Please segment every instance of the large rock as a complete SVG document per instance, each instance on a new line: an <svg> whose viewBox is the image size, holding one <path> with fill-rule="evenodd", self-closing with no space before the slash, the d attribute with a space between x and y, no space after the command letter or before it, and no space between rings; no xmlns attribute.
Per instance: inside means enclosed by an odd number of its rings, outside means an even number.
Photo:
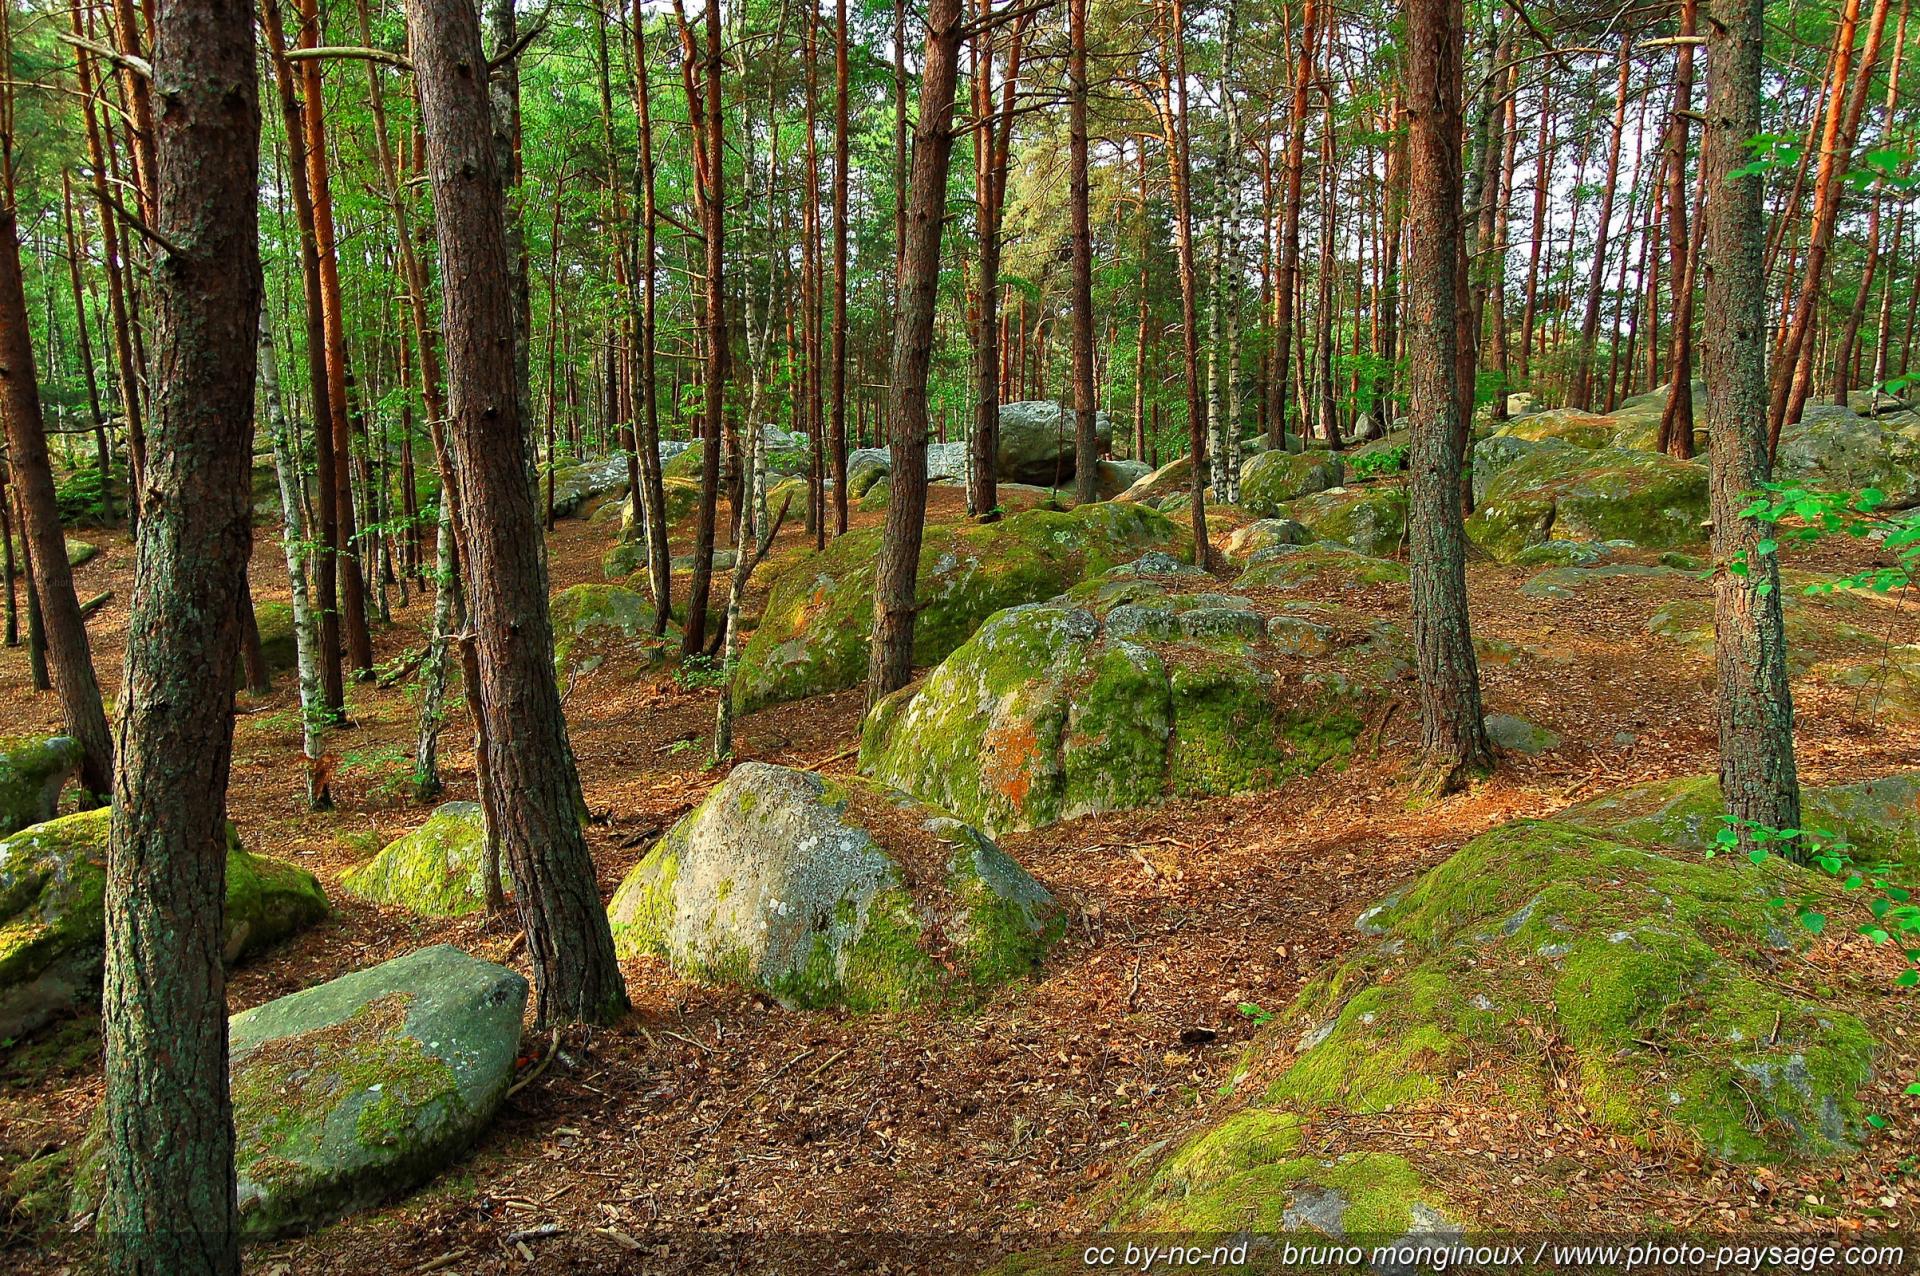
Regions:
<svg viewBox="0 0 1920 1276"><path fill-rule="evenodd" d="M460 916L483 908L486 898L484 864L485 839L482 809L477 802L455 801L441 804L420 827L391 842L372 860L342 875L340 886L361 899L427 916ZM500 878L507 889L512 887L503 865Z"/></svg>
<svg viewBox="0 0 1920 1276"><path fill-rule="evenodd" d="M1920 505L1920 418L1908 413L1877 417L1860 416L1849 410L1823 404L1808 406L1800 422L1782 430L1774 468L1776 481L1802 483L1817 490L1851 493L1867 488L1876 488L1886 496L1886 508L1902 509Z"/></svg>
<svg viewBox="0 0 1920 1276"><path fill-rule="evenodd" d="M551 600L550 609L553 623L555 672L564 687L568 679L593 672L611 658L628 672L658 668L666 664L677 647L677 627L669 623L666 638L653 633L654 610L647 597L635 591L613 584L585 583L565 588Z"/></svg>
<svg viewBox="0 0 1920 1276"><path fill-rule="evenodd" d="M1166 517L1139 505L1103 502L1068 511L1034 510L985 525L927 527L915 593L921 607L915 626L914 664L937 662L965 641L988 616L1004 607L1051 597L1083 577L1137 557L1144 548L1177 548L1180 532ZM741 655L734 691L741 712L855 686L865 676L873 611L873 582L882 531L877 528L853 531L797 563L774 581L763 616Z"/></svg>
<svg viewBox="0 0 1920 1276"><path fill-rule="evenodd" d="M666 522L670 528L693 515L699 504L700 486L697 478L679 477L664 477L662 483ZM639 518L635 501L630 493L622 502L620 532L622 541L644 545L645 535L644 520ZM644 551L638 560L644 563Z"/></svg>
<svg viewBox="0 0 1920 1276"><path fill-rule="evenodd" d="M1315 978L1257 1039L1231 1084L1233 1109L1158 1163L1122 1201L1115 1228L1167 1232L1316 1231L1385 1237L1445 1225L1451 1186L1408 1158L1393 1112L1453 1105L1493 1106L1525 1122L1553 1120L1570 1100L1597 1130L1672 1157L1799 1166L1850 1156L1868 1130L1859 1091L1869 1079L1876 1042L1861 1021L1829 1000L1832 971L1792 960L1813 938L1771 904L1780 895L1831 900L1843 891L1831 878L1780 863L1707 863L1558 823L1520 821L1479 836L1453 857L1359 918L1368 943Z"/></svg>
<svg viewBox="0 0 1920 1276"><path fill-rule="evenodd" d="M1621 423L1613 417L1584 412L1570 408L1555 408L1525 415L1508 421L1495 434L1533 441L1551 438L1560 440L1574 446L1592 450L1610 446Z"/></svg>
<svg viewBox="0 0 1920 1276"><path fill-rule="evenodd" d="M0 737L0 837L51 819L57 814L60 795L68 783L77 778L85 754L78 740L65 735Z"/></svg>
<svg viewBox="0 0 1920 1276"><path fill-rule="evenodd" d="M1323 588L1334 584L1346 591L1378 586L1404 585L1410 580L1406 565L1365 554L1344 544L1311 544L1303 545L1272 545L1255 553L1248 567L1235 582L1235 589L1296 590L1313 584Z"/></svg>
<svg viewBox="0 0 1920 1276"><path fill-rule="evenodd" d="M63 543L68 565L76 568L85 564L95 558L99 551L97 545L69 536L64 536ZM16 552L13 567L14 576L20 576L24 571L25 563Z"/></svg>
<svg viewBox="0 0 1920 1276"><path fill-rule="evenodd" d="M101 808L46 821L0 841L0 1039L18 1036L58 1016L96 1005L104 962L104 906L110 810ZM328 908L315 876L292 865L246 852L229 824L227 847L224 958L231 963L268 947L325 917Z"/></svg>
<svg viewBox="0 0 1920 1276"><path fill-rule="evenodd" d="M1096 494L1099 499L1116 499L1151 472L1146 463L1135 460L1100 460L1096 467Z"/></svg>
<svg viewBox="0 0 1920 1276"><path fill-rule="evenodd" d="M1395 553L1406 538L1408 502L1407 488L1397 480L1346 487L1334 487L1296 499L1288 508L1292 518L1305 527L1315 541L1342 544L1369 556L1384 557Z"/></svg>
<svg viewBox="0 0 1920 1276"><path fill-rule="evenodd" d="M1704 539L1707 514L1707 477L1704 465L1658 453L1614 448L1584 449L1556 440L1542 440L1498 470L1488 482L1467 527L1468 537L1498 559L1508 562L1528 546L1553 540L1576 541L1628 540L1645 547L1663 549L1694 545Z"/></svg>
<svg viewBox="0 0 1920 1276"><path fill-rule="evenodd" d="M1032 969L1064 928L1061 910L1046 891L981 832L898 791L857 778L826 777L762 763L743 763L672 829L625 879L608 908L618 952L665 955L682 974L705 982L750 984L795 1007L843 1005L856 1010L902 1009L928 1001L965 1003Z"/></svg>
<svg viewBox="0 0 1920 1276"><path fill-rule="evenodd" d="M1138 478L1115 499L1126 502L1146 504L1155 507L1166 498L1190 491L1192 469L1190 457L1181 456Z"/></svg>
<svg viewBox="0 0 1920 1276"><path fill-rule="evenodd" d="M1300 545L1312 542L1314 536L1304 525L1290 518L1262 518L1233 531L1228 538L1226 549L1231 556L1247 557L1276 545Z"/></svg>
<svg viewBox="0 0 1920 1276"><path fill-rule="evenodd" d="M306 1231L414 1188L452 1163L489 1124L506 1094L518 1049L528 988L520 974L449 947L436 945L236 1014L229 1023L229 1046L240 1225L244 1236L257 1239Z"/></svg>
<svg viewBox="0 0 1920 1276"><path fill-rule="evenodd" d="M1287 505L1299 497L1339 486L1345 475L1345 463L1340 456L1318 451L1294 453L1279 450L1259 453L1243 462L1241 470L1241 504L1264 518L1285 514Z"/></svg>
<svg viewBox="0 0 1920 1276"><path fill-rule="evenodd" d="M539 499L544 505L549 479L553 490L553 508L556 517L566 517L586 511L589 502L602 496L617 498L625 495L628 485L627 459L623 453L593 461L561 466L540 476Z"/></svg>
<svg viewBox="0 0 1920 1276"><path fill-rule="evenodd" d="M998 434L995 458L997 478L1048 486L1066 484L1076 473L1076 421L1073 411L1051 401L1027 401L1002 404L998 412ZM1095 412L1095 428L1100 451L1105 451L1112 438L1112 423L1105 412Z"/></svg>
<svg viewBox="0 0 1920 1276"><path fill-rule="evenodd" d="M1167 797L1231 793L1270 786L1347 756L1360 729L1363 694L1340 668L1289 672L1291 630L1269 637L1271 621L1246 599L1210 593L1176 593L1168 586L1194 578L1123 571L1086 583L1057 600L1002 611L923 680L876 705L863 728L861 771L943 806L993 833L1031 828L1084 814L1150 805Z"/></svg>

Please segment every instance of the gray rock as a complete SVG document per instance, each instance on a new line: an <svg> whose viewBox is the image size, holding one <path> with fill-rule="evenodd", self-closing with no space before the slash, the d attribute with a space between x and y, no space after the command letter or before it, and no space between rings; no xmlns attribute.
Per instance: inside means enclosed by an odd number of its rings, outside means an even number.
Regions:
<svg viewBox="0 0 1920 1276"><path fill-rule="evenodd" d="M505 1095L520 1039L528 986L520 974L449 947L436 945L234 1015L229 1030L240 1218L244 1234L254 1239L305 1231L419 1185L464 1151L492 1119Z"/></svg>
<svg viewBox="0 0 1920 1276"><path fill-rule="evenodd" d="M1246 508L1264 516L1276 516L1283 512L1283 506L1299 497L1337 487L1345 478L1345 462L1341 457L1321 452L1296 453L1277 451L1262 453L1247 459L1241 467L1241 502Z"/></svg>
<svg viewBox="0 0 1920 1276"><path fill-rule="evenodd" d="M1063 930L1062 912L1050 895L983 833L892 788L857 778L833 778L762 763L742 763L691 813L675 825L623 882L608 909L619 952L664 955L682 974L709 983L749 983L796 1007L844 1005L856 1010L901 1009L928 1001L967 1000L1031 969Z"/></svg>
<svg viewBox="0 0 1920 1276"><path fill-rule="evenodd" d="M1498 748L1531 756L1558 748L1562 739L1555 733L1516 715L1500 713L1486 715L1485 723L1490 739Z"/></svg>
<svg viewBox="0 0 1920 1276"><path fill-rule="evenodd" d="M1312 535L1304 525L1293 519L1276 517L1259 519L1232 532L1227 541L1227 552L1234 555L1252 555L1273 545L1302 545L1312 540Z"/></svg>
<svg viewBox="0 0 1920 1276"><path fill-rule="evenodd" d="M1065 482L1074 476L1076 459L1075 413L1052 401L1027 401L1001 404L998 414L998 436L995 457L997 477L1010 481L1048 485ZM1105 412L1096 412L1095 428L1101 451L1112 439L1112 423Z"/></svg>

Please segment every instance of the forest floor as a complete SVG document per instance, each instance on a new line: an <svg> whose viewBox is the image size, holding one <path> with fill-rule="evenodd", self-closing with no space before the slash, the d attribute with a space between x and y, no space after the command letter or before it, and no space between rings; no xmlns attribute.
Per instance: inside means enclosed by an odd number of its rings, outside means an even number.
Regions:
<svg viewBox="0 0 1920 1276"><path fill-rule="evenodd" d="M1644 627L1660 602L1711 593L1691 576L1597 582L1569 601L1531 598L1516 589L1533 572L1475 560L1469 570L1476 633L1511 644L1515 656L1482 664L1488 710L1520 714L1564 738L1552 753L1512 757L1468 794L1409 810L1404 775L1420 719L1411 682L1349 766L1263 792L1074 820L1002 841L1071 910L1071 930L1032 981L1006 987L972 1015L789 1012L753 992L690 985L650 958L625 964L636 1013L619 1027L527 1043L529 1060L553 1055L472 1152L413 1196L307 1237L251 1248L248 1270L278 1276L374 1272L976 1270L1014 1251L1062 1242L1099 1226L1103 1184L1129 1161L1205 1119L1254 1026L1242 1003L1277 1011L1321 968L1356 944L1355 915L1486 828L1641 780L1709 772L1716 766L1711 665ZM1889 1001L1901 1024L1868 1103L1893 1122L1854 1163L1795 1176L1646 1151L1591 1127L1448 1103L1391 1117L1416 1162L1445 1161L1444 1181L1489 1222L1514 1228L1838 1228L1878 1219L1908 1230L1920 1225L1920 1179L1908 1151L1920 1104L1899 1091L1920 1068L1920 1023ZM234 1011L428 944L444 942L507 960L513 932L507 920L432 920L376 909L335 888L338 877L425 817L404 790L416 710L405 688L351 687L352 729L338 736L332 812L305 810L295 690L283 671L271 696L240 698L229 805L247 846L314 870L335 903L332 919L232 974ZM721 776L704 765L717 691L604 668L575 685L566 705L604 894ZM94 1021L49 1029L0 1058L0 1166L79 1139L102 1090ZM1802 778L1832 784L1914 767L1920 756L1920 721L1866 709L1856 693L1797 685ZM856 690L759 712L739 725L739 757L833 770L853 767L861 696ZM82 597L110 587L115 597L89 624L108 696L118 686L134 554L123 532L80 532L103 551L76 575ZM85 1269L91 1244L59 1229L31 1234L0 1219L0 1267L21 1271ZM553 586L598 580L611 528L570 519L550 537ZM31 694L23 652L0 651L0 718L13 733L57 727L53 697ZM388 662L417 647L432 601L418 596L375 639ZM449 797L472 797L463 714L445 733ZM284 597L284 563L264 530L252 561L257 596ZM1911 606L1875 610L1871 628L1897 642L1920 641L1920 614ZM1406 624L1405 588L1380 588L1361 605ZM1872 548L1852 544L1796 566L1863 566ZM789 526L760 583L804 548L804 532ZM959 517L956 489L936 487L930 521ZM1857 940L1837 934L1814 957L1840 960Z"/></svg>

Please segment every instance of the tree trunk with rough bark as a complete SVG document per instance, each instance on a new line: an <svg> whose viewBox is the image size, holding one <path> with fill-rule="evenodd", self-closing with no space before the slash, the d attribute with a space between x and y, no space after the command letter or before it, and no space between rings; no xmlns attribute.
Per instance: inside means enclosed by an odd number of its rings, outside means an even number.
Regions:
<svg viewBox="0 0 1920 1276"><path fill-rule="evenodd" d="M1406 69L1409 134L1409 307L1407 336L1412 434L1409 483L1409 528L1415 646L1422 712L1422 761L1418 787L1433 795L1451 792L1492 768L1492 752L1483 721L1478 670L1471 634L1464 572L1465 536L1459 492L1462 457L1459 442L1461 397L1457 383L1458 299L1464 283L1461 145L1461 88L1464 39L1461 0L1408 0Z"/></svg>
<svg viewBox="0 0 1920 1276"><path fill-rule="evenodd" d="M1764 0L1707 0L1708 98L1702 161L1711 193L1705 208L1706 236L1703 253L1707 315L1702 344L1709 450L1709 491L1715 583L1715 652L1721 785L1728 811L1740 820L1778 830L1800 826L1800 803L1793 747L1793 716L1777 559L1758 550L1771 528L1741 514L1754 490L1769 477L1762 183L1758 175L1732 176L1747 163L1747 140L1760 133Z"/></svg>
<svg viewBox="0 0 1920 1276"><path fill-rule="evenodd" d="M525 465L527 427L510 353L516 340L512 270L479 25L471 7L460 0L410 0L406 17L420 95L442 266L449 400L448 446L463 487L455 514L468 581L481 719L489 737L490 790L499 800L501 842L538 987L536 1022L610 1022L626 1012L627 1001L593 864L580 829L581 796L554 673L551 623L538 517Z"/></svg>
<svg viewBox="0 0 1920 1276"><path fill-rule="evenodd" d="M259 114L252 14L246 0L170 0L158 10L152 86L163 107L156 118L155 230L170 243L151 278L155 381L147 473L121 696L106 895L104 993L106 1186L101 1225L110 1266L121 1273L236 1273L240 1270L223 949L227 841L226 806L233 725L231 684L210 672L234 668L252 539L250 475L261 282L257 231Z"/></svg>

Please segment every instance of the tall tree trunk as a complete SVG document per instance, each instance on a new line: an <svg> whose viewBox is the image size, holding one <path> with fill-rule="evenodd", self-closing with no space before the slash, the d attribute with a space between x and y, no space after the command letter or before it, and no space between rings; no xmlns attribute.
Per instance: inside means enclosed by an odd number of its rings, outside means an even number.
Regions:
<svg viewBox="0 0 1920 1276"><path fill-rule="evenodd" d="M104 802L112 792L114 769L112 741L66 554L45 431L19 247L11 129L0 130L0 418L4 418L12 483L16 491L35 593L40 607L51 674L68 732L83 746L81 781L89 793ZM11 77L10 50L0 44L0 78ZM11 85L0 87L0 100L10 108Z"/></svg>
<svg viewBox="0 0 1920 1276"><path fill-rule="evenodd" d="M1204 567L1210 559L1205 512L1206 479L1208 474L1206 396L1200 370L1197 292L1191 189L1190 133L1187 112L1187 89L1183 0L1170 0L1170 13L1163 18L1160 100L1156 105L1162 121L1168 161L1182 321L1183 356L1188 416L1190 522L1195 563Z"/></svg>
<svg viewBox="0 0 1920 1276"><path fill-rule="evenodd" d="M705 250L704 381L702 492L696 526L693 568L681 654L705 653L716 514L714 496L717 491L724 426L725 381L728 374L728 344L723 280L725 211L722 91L722 48L719 0L708 0L705 17L706 41L703 62L705 99L699 122L705 133L702 177Z"/></svg>
<svg viewBox="0 0 1920 1276"><path fill-rule="evenodd" d="M1859 283L1833 363L1831 392L1833 404L1840 407L1847 407L1860 331L1869 301L1880 258L1880 226L1885 195L1885 178L1883 174L1875 179L1866 232L1866 255ZM1888 144L1892 143L1891 133L1898 101L1898 82L1902 67L1908 8L1907 0L1902 0L1884 105L1885 130Z"/></svg>
<svg viewBox="0 0 1920 1276"><path fill-rule="evenodd" d="M835 535L844 534L848 528L846 397L847 351L849 191L850 150L849 129L849 36L846 0L835 0L835 172L833 196L833 309L830 364L831 442Z"/></svg>
<svg viewBox="0 0 1920 1276"><path fill-rule="evenodd" d="M1793 715L1776 557L1758 550L1770 527L1739 513L1771 471L1766 426L1767 381L1761 178L1734 174L1746 164L1748 140L1760 133L1764 0L1707 0L1708 101L1702 162L1711 194L1706 204L1705 281L1707 315L1702 345L1709 441L1709 488L1715 579L1715 645L1722 792L1731 814L1775 830L1800 827L1800 805L1792 739Z"/></svg>
<svg viewBox="0 0 1920 1276"><path fill-rule="evenodd" d="M1688 228L1686 175L1694 75L1694 45L1684 42L1678 46L1674 76L1674 103L1667 131L1666 147L1667 231L1674 318L1670 327L1669 396L1656 442L1657 448L1683 458L1691 458L1693 428L1691 323L1695 272L1693 240ZM1682 0L1679 32L1683 40L1695 35L1698 0Z"/></svg>
<svg viewBox="0 0 1920 1276"><path fill-rule="evenodd" d="M891 375L890 429L893 464L892 490L875 578L875 605L866 694L869 706L906 683L911 676L917 575L926 500L927 395L947 186L953 139L952 116L963 28L960 0L929 0L919 113L916 124Z"/></svg>
<svg viewBox="0 0 1920 1276"><path fill-rule="evenodd" d="M1073 388L1076 414L1075 455L1076 495L1079 502L1088 504L1096 499L1098 447L1093 369L1092 249L1089 204L1086 23L1088 0L1068 0L1070 51L1070 200L1072 231Z"/></svg>
<svg viewBox="0 0 1920 1276"><path fill-rule="evenodd" d="M642 207L642 222L638 261L634 273L640 284L640 294L635 377L641 397L635 439L641 483L632 496L646 538L648 578L654 606L653 631L663 636L670 619L672 599L663 478L659 453L658 389L656 364L657 316L657 211L644 0L633 0L636 116L638 123L638 180Z"/></svg>
<svg viewBox="0 0 1920 1276"><path fill-rule="evenodd" d="M152 280L157 382L120 707L106 897L104 994L106 1190L101 1225L111 1267L126 1273L239 1273L238 1225L228 1078L228 1024L223 963L228 780L234 718L230 678L238 649L252 536L250 479L260 284L257 229L259 116L252 16L246 0L171 0L158 8L153 89L164 106L156 121L155 230L171 244Z"/></svg>
<svg viewBox="0 0 1920 1276"><path fill-rule="evenodd" d="M1598 220L1570 397L1572 406L1585 411L1592 406L1594 358L1620 158L1622 146L1631 62L1631 36L1623 36L1621 41L1612 128Z"/></svg>
<svg viewBox="0 0 1920 1276"><path fill-rule="evenodd" d="M412 0L407 7L408 30L420 93L442 266L450 410L448 444L466 496L455 510L468 578L482 716L490 739L491 792L502 796L500 837L538 986L537 1022L609 1022L625 1012L627 1003L593 864L580 829L581 794L553 670L552 635L539 525L525 466L527 428L512 363L499 355L513 346L515 325L504 203L477 18L463 0Z"/></svg>
<svg viewBox="0 0 1920 1276"><path fill-rule="evenodd" d="M1407 0L1407 103L1409 127L1409 379L1412 440L1409 523L1415 648L1422 710L1422 766L1417 787L1434 795L1451 792L1492 767L1492 755L1482 716L1480 686L1470 627L1464 570L1465 540L1459 490L1462 459L1459 441L1461 397L1457 383L1458 299L1464 284L1461 146L1464 40L1462 0Z"/></svg>
<svg viewBox="0 0 1920 1276"><path fill-rule="evenodd" d="M1859 123L1888 12L1888 0L1876 0L1857 72L1849 91L1846 74L1851 61L1853 32L1860 0L1848 0L1836 38L1834 74L1815 185L1815 200L1799 294L1772 367L1768 419L1768 455L1777 449L1780 432L1786 425L1796 423L1811 389L1814 348L1811 333L1817 319L1828 258Z"/></svg>
<svg viewBox="0 0 1920 1276"><path fill-rule="evenodd" d="M1299 56L1294 68L1282 216L1282 245L1279 275L1275 288L1273 324L1276 355L1268 431L1268 446L1276 449L1284 443L1285 404L1294 339L1295 298L1300 286L1300 230L1308 96L1316 74L1316 44L1320 28L1319 0L1304 0L1301 15ZM1303 438L1308 429L1304 409L1299 414L1299 431Z"/></svg>

